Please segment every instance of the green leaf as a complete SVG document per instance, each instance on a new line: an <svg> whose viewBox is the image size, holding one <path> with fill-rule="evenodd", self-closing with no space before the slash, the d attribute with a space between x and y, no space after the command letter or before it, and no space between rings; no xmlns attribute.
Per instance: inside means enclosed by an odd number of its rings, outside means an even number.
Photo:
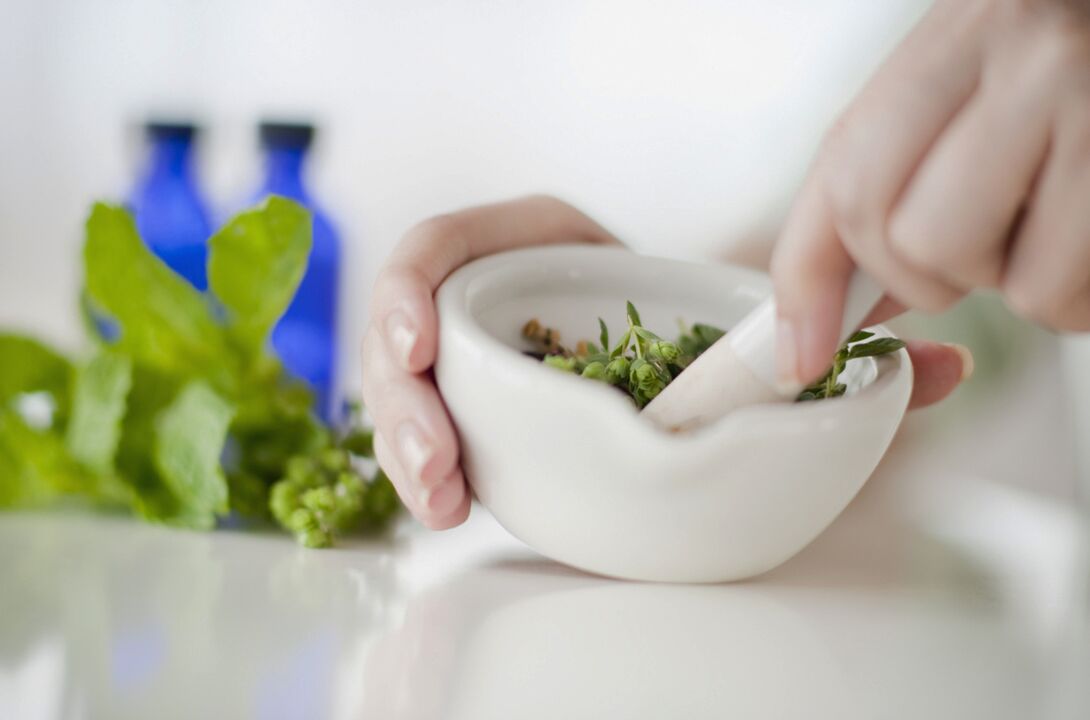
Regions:
<svg viewBox="0 0 1090 720"><path fill-rule="evenodd" d="M105 474L113 472L114 460L121 434L121 422L125 412L126 400L132 381L132 364L128 357L102 350L85 366L78 371L72 405L72 415L67 428L65 440L68 451L73 458L92 471Z"/></svg>
<svg viewBox="0 0 1090 720"><path fill-rule="evenodd" d="M625 332L625 333L615 347L609 353L611 358L621 357L628 348L631 338L631 328Z"/></svg>
<svg viewBox="0 0 1090 720"><path fill-rule="evenodd" d="M693 325L693 332L699 339L705 343L705 349L713 344L726 334L726 331L714 326L702 323L698 323Z"/></svg>
<svg viewBox="0 0 1090 720"><path fill-rule="evenodd" d="M57 352L30 338L11 334L0 334L0 407L4 407L14 398L19 395L45 391L53 397L57 416L63 418L67 415L70 399L70 389L73 372L71 364Z"/></svg>
<svg viewBox="0 0 1090 720"><path fill-rule="evenodd" d="M633 331L638 337L648 342L654 342L662 340L658 335L640 326L634 326Z"/></svg>
<svg viewBox="0 0 1090 720"><path fill-rule="evenodd" d="M219 463L234 409L202 382L193 382L184 387L177 397L159 416L156 423L154 457L156 468L177 504L162 519L186 526L206 529L214 526L214 515L226 513L228 509L228 485Z"/></svg>
<svg viewBox="0 0 1090 720"><path fill-rule="evenodd" d="M631 301L627 301L626 306L627 316L630 323L637 326L642 324L637 310Z"/></svg>
<svg viewBox="0 0 1090 720"><path fill-rule="evenodd" d="M851 344L860 342L874 336L874 333L866 330L859 330L847 340L845 344Z"/></svg>
<svg viewBox="0 0 1090 720"><path fill-rule="evenodd" d="M140 238L130 214L121 208L98 203L94 207L86 225L87 236L84 251L87 291L93 304L116 320L120 326L120 337L116 344L118 350L129 354L137 361L178 374L199 374L217 378L221 384L227 383L227 353L222 329L214 320L203 296L150 252Z"/></svg>
<svg viewBox="0 0 1090 720"><path fill-rule="evenodd" d="M112 475L95 476L76 463L68 453L61 435L51 431L40 431L27 426L15 412L0 410L0 507L30 507L44 505L63 495L79 495L96 502L115 502L127 500L127 491Z"/></svg>
<svg viewBox="0 0 1090 720"><path fill-rule="evenodd" d="M899 350L905 346L904 342L896 338L887 337L883 337L861 344L851 346L848 351L848 359L853 359L887 354Z"/></svg>
<svg viewBox="0 0 1090 720"><path fill-rule="evenodd" d="M599 316L598 321L600 329L600 344L603 352L607 351L609 347L609 335L608 328L603 319Z"/></svg>
<svg viewBox="0 0 1090 720"><path fill-rule="evenodd" d="M273 326L289 306L304 275L311 246L312 222L310 214L302 205L281 197L272 196L257 208L239 214L210 238L208 272L211 291L228 311L233 332L249 350L258 351L262 349Z"/></svg>

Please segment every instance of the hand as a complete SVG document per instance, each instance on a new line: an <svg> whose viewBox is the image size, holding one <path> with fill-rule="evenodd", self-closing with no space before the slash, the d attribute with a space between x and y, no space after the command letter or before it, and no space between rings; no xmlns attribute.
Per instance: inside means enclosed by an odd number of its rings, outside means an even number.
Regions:
<svg viewBox="0 0 1090 720"><path fill-rule="evenodd" d="M380 274L372 298L372 312L363 347L363 397L376 425L375 448L377 457L410 512L430 529L446 529L462 523L469 513L470 496L460 468L457 436L430 373L437 352L438 330L433 294L444 278L457 267L477 257L528 245L581 242L603 244L620 244L605 229L572 207L553 198L539 196L474 208L428 220L410 231L395 249ZM908 345L916 376L911 406L918 407L936 402L950 393L971 367L971 359L955 347L916 341Z"/></svg>
<svg viewBox="0 0 1090 720"><path fill-rule="evenodd" d="M884 64L826 136L808 178L792 210L771 263L779 311L778 372L786 380L808 381L821 375L836 345L847 280L857 265L883 285L888 295L872 321L910 307L932 312L947 308L975 287L998 287L1010 307L1021 315L1059 330L1090 330L1090 3L1085 0L939 0Z"/></svg>
<svg viewBox="0 0 1090 720"><path fill-rule="evenodd" d="M428 220L409 231L394 250L380 274L372 295L371 319L363 345L363 396L376 427L375 448L378 460L411 513L430 529L445 529L462 523L469 513L470 496L460 468L458 439L430 372L436 358L438 330L433 294L444 278L456 268L478 257L530 245L573 243L619 244L613 236L581 212L555 198L537 196L464 210Z"/></svg>

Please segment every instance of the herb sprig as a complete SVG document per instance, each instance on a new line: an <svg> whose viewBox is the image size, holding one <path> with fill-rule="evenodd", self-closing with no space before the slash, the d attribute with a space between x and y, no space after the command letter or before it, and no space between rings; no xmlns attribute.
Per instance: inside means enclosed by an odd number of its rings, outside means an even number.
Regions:
<svg viewBox="0 0 1090 720"><path fill-rule="evenodd" d="M681 331L676 341L665 340L644 327L633 302L626 303L626 330L617 343L610 347L608 326L598 317L600 331L599 344L581 341L570 351L561 344L559 331L542 325L538 319L529 320L522 329L523 337L534 345L533 354L551 367L612 385L625 392L638 408L642 408L655 397L693 361L724 335L726 331L712 325L700 323L688 326L681 322ZM871 331L858 331L838 350L828 372L801 392L795 401L807 401L838 397L845 393L846 385L839 380L849 361L859 358L878 356L894 352L905 346L901 340L887 337L875 338Z"/></svg>
<svg viewBox="0 0 1090 720"><path fill-rule="evenodd" d="M387 478L367 471L371 437L355 413L342 434L314 415L312 392L287 374L269 348L270 331L289 305L304 274L311 245L311 217L302 205L274 196L260 206L238 215L209 240L209 293L198 292L150 252L137 233L132 217L122 208L96 203L86 224L84 312L89 330L112 323L117 337L94 336L90 358L69 358L30 337L0 333L0 508L40 506L74 498L96 505L126 508L144 520L194 529L211 529L230 512L261 521L274 520L308 546L327 546L336 535L360 526L381 527L400 509Z"/></svg>

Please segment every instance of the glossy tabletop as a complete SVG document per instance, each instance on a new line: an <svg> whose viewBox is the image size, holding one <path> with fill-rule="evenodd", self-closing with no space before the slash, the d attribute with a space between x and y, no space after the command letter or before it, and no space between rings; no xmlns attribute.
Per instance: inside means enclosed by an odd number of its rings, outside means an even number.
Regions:
<svg viewBox="0 0 1090 720"><path fill-rule="evenodd" d="M1072 502L959 473L925 473L909 431L844 515L803 553L764 577L743 583L699 586L622 582L586 575L541 558L505 532L480 506L463 528L433 535L406 520L389 540L355 540L331 552L300 549L286 537L226 530L204 535L148 526L124 518L68 513L0 515L0 717L27 720L62 718L818 718L1078 719L1090 717L1090 657L1085 526Z"/></svg>

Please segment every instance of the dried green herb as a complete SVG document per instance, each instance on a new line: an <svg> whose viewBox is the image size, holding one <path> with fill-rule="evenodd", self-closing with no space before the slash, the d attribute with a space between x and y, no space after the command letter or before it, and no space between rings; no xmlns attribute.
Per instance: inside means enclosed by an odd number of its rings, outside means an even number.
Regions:
<svg viewBox="0 0 1090 720"><path fill-rule="evenodd" d="M638 408L642 408L655 397L694 360L727 333L724 329L702 323L686 326L683 322L677 341L666 341L643 326L638 312L632 302L626 302L627 328L616 344L610 347L610 334L606 323L599 317L600 345L585 341L579 342L574 350L568 350L560 342L560 332L541 324L536 318L529 321L523 327L523 337L534 345L533 355L551 367L615 386L627 394ZM858 331L838 350L828 372L801 392L795 401L808 401L836 397L844 394L847 386L839 380L849 361L859 358L878 356L894 352L905 346L900 339L885 337L874 338L872 331Z"/></svg>

